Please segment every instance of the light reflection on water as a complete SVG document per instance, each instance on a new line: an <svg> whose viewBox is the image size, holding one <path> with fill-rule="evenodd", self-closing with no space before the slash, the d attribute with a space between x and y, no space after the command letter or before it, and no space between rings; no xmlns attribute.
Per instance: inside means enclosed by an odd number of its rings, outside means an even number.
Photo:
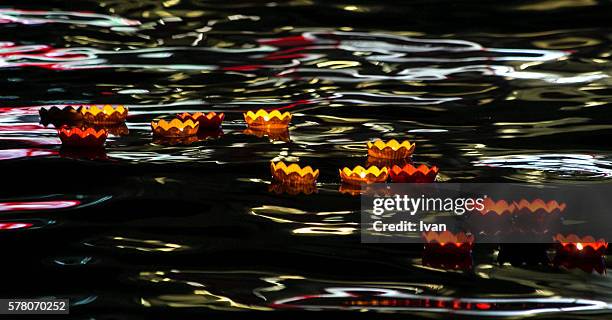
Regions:
<svg viewBox="0 0 612 320"><path fill-rule="evenodd" d="M367 163L365 142L375 138L407 138L418 143L413 162L441 167L439 182L608 182L612 176L610 138L610 31L604 28L609 6L591 1L542 1L520 5L479 3L474 7L434 0L425 7L409 3L371 4L306 1L289 2L108 0L28 5L15 1L0 8L0 82L0 162L4 171L19 173L6 179L0 198L0 239L8 239L12 273L28 279L40 261L55 261L49 266L37 269L36 286L58 294L70 291L85 299L82 312L93 318L101 313L87 306L106 307L108 296L124 297L126 310L137 313L144 308L188 307L217 310L335 309L404 312L441 318L450 313L489 316L546 317L547 311L570 320L579 309L605 314L612 296L608 277L548 266L494 267L494 249L478 248L474 253L475 270L448 270L421 265L422 248L359 245L359 192L340 184L337 169ZM108 138L105 150L97 153L77 152L60 148L54 125L40 125L38 111L42 106L124 103L130 110L126 128ZM151 137L150 121L163 115L198 111L226 112L222 132L199 137L193 141L164 141ZM322 171L317 185L310 188L292 188L270 182L268 162L273 159L308 164ZM241 112L262 108L281 108L295 115L287 132L260 132L246 129ZM363 300L338 298L339 288L372 292ZM157 294L135 294L142 282L154 283ZM475 299L499 309L464 309L465 305ZM68 290L56 287L48 279L72 284ZM444 305L440 307L418 307L426 300ZM27 294L42 294L8 286L2 293L19 290ZM384 308L380 305L410 303L416 306ZM563 9L584 10L570 16ZM91 294L92 287L111 288ZM455 300L461 311L446 304ZM258 274L240 270L265 270Z"/></svg>

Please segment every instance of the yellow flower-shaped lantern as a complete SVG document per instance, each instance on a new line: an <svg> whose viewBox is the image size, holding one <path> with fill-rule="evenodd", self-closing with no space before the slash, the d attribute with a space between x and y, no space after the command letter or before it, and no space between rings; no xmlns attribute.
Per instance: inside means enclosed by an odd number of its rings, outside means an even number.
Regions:
<svg viewBox="0 0 612 320"><path fill-rule="evenodd" d="M128 113L128 109L121 105L114 106L108 104L103 107L99 107L96 105L87 105L80 107L80 111L83 117L83 121L90 123L99 124L103 124L107 125L112 124L119 124L125 121L127 117Z"/></svg>
<svg viewBox="0 0 612 320"><path fill-rule="evenodd" d="M379 139L372 142L367 142L368 150L368 155L377 158L387 159L391 159L395 160L409 158L413 154L416 144L410 142L406 140L401 143L394 139L386 142Z"/></svg>
<svg viewBox="0 0 612 320"><path fill-rule="evenodd" d="M355 185L360 184L383 183L387 180L388 176L388 170L386 167L380 168L373 166L368 167L367 169L361 166L357 166L351 170L351 169L347 167L339 170L339 172L342 182L345 183Z"/></svg>
<svg viewBox="0 0 612 320"><path fill-rule="evenodd" d="M177 138L192 136L197 134L199 127L199 123L194 121L190 119L184 121L175 118L170 121L163 120L153 121L151 123L153 134L158 137Z"/></svg>
<svg viewBox="0 0 612 320"><path fill-rule="evenodd" d="M250 128L265 129L271 129L286 128L289 124L291 120L292 116L289 112L282 113L277 110L272 111L268 113L266 110L261 109L256 112L250 111L243 114L245 121Z"/></svg>
<svg viewBox="0 0 612 320"><path fill-rule="evenodd" d="M270 162L271 173L273 177L276 181L281 182L287 184L315 184L317 179L319 175L319 169L314 170L309 165L303 168L296 164L290 164L288 167L284 162L280 161L280 162Z"/></svg>

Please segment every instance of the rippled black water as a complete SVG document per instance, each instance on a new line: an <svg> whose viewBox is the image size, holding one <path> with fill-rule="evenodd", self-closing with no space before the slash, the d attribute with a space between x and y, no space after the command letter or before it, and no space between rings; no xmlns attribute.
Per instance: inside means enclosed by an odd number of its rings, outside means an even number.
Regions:
<svg viewBox="0 0 612 320"><path fill-rule="evenodd" d="M3 275L19 281L2 283L0 297L70 297L74 319L200 318L233 310L258 310L255 316L283 310L343 310L357 316L359 310L383 311L444 319L452 314L533 316L544 319L592 319L609 317L608 303L612 302L612 284L605 275L543 266L527 267L497 266L494 247L476 247L472 271L454 271L422 266L420 247L359 244L358 198L339 192L338 168L365 163L365 142L375 138L413 139L418 145L413 161L441 167L440 181L600 183L612 178L610 55L610 3L587 0L494 2L414 1L409 3L352 1L113 1L4 1L0 6L0 167L3 173L0 201L0 237ZM129 135L110 137L103 155L74 154L60 148L54 127L38 124L40 106L84 104L124 104L130 108ZM223 135L187 145L166 146L153 142L148 123L155 117L186 111L225 111ZM317 194L293 196L270 185L268 163L273 159L310 165L321 170ZM243 110L281 108L294 113L288 140L244 134ZM374 301L384 296L412 301L409 305L350 307L348 300ZM477 308L464 306L469 302L487 304Z"/></svg>

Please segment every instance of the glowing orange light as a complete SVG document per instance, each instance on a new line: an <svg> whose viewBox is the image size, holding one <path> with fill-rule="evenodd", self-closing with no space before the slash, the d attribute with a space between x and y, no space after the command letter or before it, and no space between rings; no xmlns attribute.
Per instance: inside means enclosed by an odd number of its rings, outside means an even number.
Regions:
<svg viewBox="0 0 612 320"><path fill-rule="evenodd" d="M423 164L422 164L417 168L410 164L407 164L402 167L395 165L391 168L390 173L391 181L399 183L429 183L434 182L439 170L435 165L430 168Z"/></svg>
<svg viewBox="0 0 612 320"><path fill-rule="evenodd" d="M113 106L111 105L104 105L104 107L100 108L96 105L85 105L80 108L80 112L82 113L83 119L86 122L98 124L117 124L125 121L129 110L122 105Z"/></svg>
<svg viewBox="0 0 612 320"><path fill-rule="evenodd" d="M183 121L179 119L173 119L169 122L163 119L158 121L152 121L151 124L153 130L153 134L157 136L175 138L192 136L197 134L199 127L199 123L195 122L190 119Z"/></svg>
<svg viewBox="0 0 612 320"><path fill-rule="evenodd" d="M80 129L79 127L71 128L65 126L58 129L58 134L61 141L63 145L70 147L102 147L107 137L107 133L105 129L96 130L93 128Z"/></svg>
<svg viewBox="0 0 612 320"><path fill-rule="evenodd" d="M291 121L292 115L288 112L281 113L277 109L269 113L261 108L258 112L249 111L243 114L246 122L249 127L258 128L286 128Z"/></svg>
<svg viewBox="0 0 612 320"><path fill-rule="evenodd" d="M181 114L177 114L177 118L183 121L190 119L195 123L199 123L200 130L213 130L217 129L221 126L223 119L224 121L225 114L223 113L218 114L214 112L209 112L207 115L201 112L197 112L192 114L185 112Z"/></svg>
<svg viewBox="0 0 612 320"><path fill-rule="evenodd" d="M404 159L410 157L414 151L416 144L410 142L406 140L401 143L394 139L387 142L385 142L379 139L372 142L367 142L368 150L368 155L378 158L389 159Z"/></svg>
<svg viewBox="0 0 612 320"><path fill-rule="evenodd" d="M347 167L338 170L343 183L352 184L360 184L364 183L368 184L375 183L383 183L387 180L388 174L388 170L386 167L380 168L373 166L368 167L367 169L361 166L357 166L351 170L351 169Z"/></svg>
<svg viewBox="0 0 612 320"><path fill-rule="evenodd" d="M270 163L271 173L275 180L288 184L314 184L319 176L319 169L314 170L309 166L302 168L298 165L294 163L288 166L283 162L281 161L276 163L272 162Z"/></svg>

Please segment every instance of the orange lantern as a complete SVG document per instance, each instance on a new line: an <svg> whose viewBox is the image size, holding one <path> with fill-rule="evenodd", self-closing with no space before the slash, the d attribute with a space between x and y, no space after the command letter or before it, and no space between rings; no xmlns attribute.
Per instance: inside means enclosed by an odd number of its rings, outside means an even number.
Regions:
<svg viewBox="0 0 612 320"><path fill-rule="evenodd" d="M565 236L561 234L558 234L552 238L558 243L560 250L571 255L581 255L602 256L605 252L607 248L608 243L603 239L596 240L591 236L580 237L574 234L572 234Z"/></svg>
<svg viewBox="0 0 612 320"><path fill-rule="evenodd" d="M199 123L195 122L190 119L184 121L175 118L168 122L169 121L164 120L152 121L151 124L154 135L159 137L176 138L181 138L196 135L198 131L199 127Z"/></svg>
<svg viewBox="0 0 612 320"><path fill-rule="evenodd" d="M122 105L113 106L111 105L106 105L100 109L97 105L87 105L80 108L84 121L89 123L100 124L116 124L120 123L125 122L129 110Z"/></svg>
<svg viewBox="0 0 612 320"><path fill-rule="evenodd" d="M288 112L281 113L277 110L268 113L267 111L261 109L256 112L250 111L243 114L246 122L249 127L256 128L286 128L291 121L292 115Z"/></svg>
<svg viewBox="0 0 612 320"><path fill-rule="evenodd" d="M319 170L314 170L309 166L302 168L296 164L290 164L288 167L284 162L280 161L275 163L271 161L270 166L272 175L276 181L282 182L286 184L315 184L319 175Z"/></svg>
<svg viewBox="0 0 612 320"><path fill-rule="evenodd" d="M70 128L65 126L58 129L58 135L64 146L71 147L75 147L98 148L103 146L105 141L107 137L107 132L103 129L98 130L98 131L93 128L88 128L84 129L76 127L74 128Z"/></svg>
<svg viewBox="0 0 612 320"><path fill-rule="evenodd" d="M391 168L390 173L391 181L399 183L429 183L434 182L439 170L435 165L430 168L423 164L421 164L417 169L413 165L407 164L402 167L395 165Z"/></svg>
<svg viewBox="0 0 612 320"><path fill-rule="evenodd" d="M385 167L379 169L379 168L375 166L371 166L366 169L361 166L357 166L351 170L351 169L347 167L339 170L340 177L343 183L352 184L354 185L359 184L383 183L386 182L388 175L388 169Z"/></svg>
<svg viewBox="0 0 612 320"><path fill-rule="evenodd" d="M404 159L410 157L414 151L416 144L410 142L406 140L401 143L394 139L386 142L379 139L372 142L367 142L368 150L368 155L378 158L387 159Z"/></svg>

